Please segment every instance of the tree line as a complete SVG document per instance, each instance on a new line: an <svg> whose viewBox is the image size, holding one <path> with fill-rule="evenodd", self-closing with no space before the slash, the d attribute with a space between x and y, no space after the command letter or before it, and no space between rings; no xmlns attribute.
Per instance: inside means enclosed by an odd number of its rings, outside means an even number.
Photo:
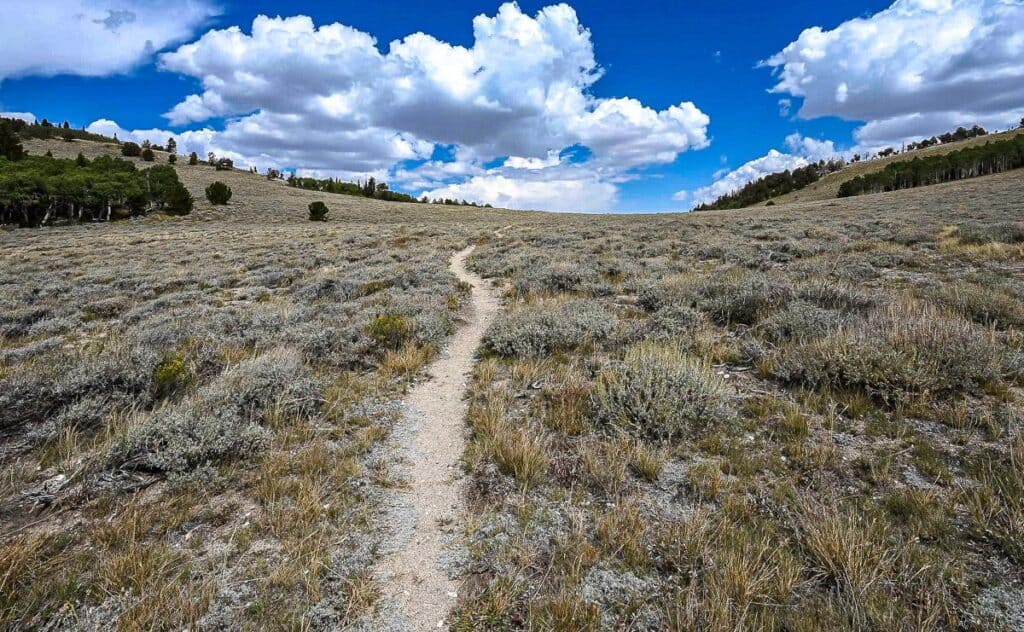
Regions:
<svg viewBox="0 0 1024 632"><path fill-rule="evenodd" d="M738 190L720 197L710 204L705 203L694 209L699 211L707 210L737 209L753 205L790 192L801 189L815 182L825 175L841 169L846 164L840 160L823 161L800 168L767 175L745 185Z"/></svg>
<svg viewBox="0 0 1024 632"><path fill-rule="evenodd" d="M432 202L425 196L419 199L407 194L391 190L385 182L377 182L374 177L370 177L366 182L349 182L331 178L325 179L319 179L307 177L299 177L293 174L287 178L287 182L290 186L307 190L364 197L396 202L421 203ZM433 204L459 205L479 207L481 205L464 200L440 199L434 199ZM482 205L487 207L491 205Z"/></svg>
<svg viewBox="0 0 1024 632"><path fill-rule="evenodd" d="M8 122L0 121L0 224L16 223L26 227L44 225L58 220L77 221L111 220L157 210L173 214L188 214L193 209L193 198L180 181L174 168L168 165L160 165L139 171L132 162L109 156L102 156L90 160L80 153L76 159L57 159L50 156L30 156L26 154Z"/></svg>
<svg viewBox="0 0 1024 632"><path fill-rule="evenodd" d="M935 145L961 141L987 135L988 133L984 128L978 125L974 125L969 129L962 127L957 128L956 130L916 142L907 144L904 148L908 151L930 147Z"/></svg>
<svg viewBox="0 0 1024 632"><path fill-rule="evenodd" d="M840 185L838 196L844 197L926 186L998 173L1009 170L1024 167L1024 134L1019 134L1015 138L957 150L941 155L922 157L890 163L881 171L856 177Z"/></svg>
<svg viewBox="0 0 1024 632"><path fill-rule="evenodd" d="M68 141L85 140L110 143L117 142L117 139L89 132L84 129L73 129L69 122L65 121L61 124L54 124L46 119L30 123L20 119L4 118L0 120L6 122L17 135L24 139L62 139Z"/></svg>

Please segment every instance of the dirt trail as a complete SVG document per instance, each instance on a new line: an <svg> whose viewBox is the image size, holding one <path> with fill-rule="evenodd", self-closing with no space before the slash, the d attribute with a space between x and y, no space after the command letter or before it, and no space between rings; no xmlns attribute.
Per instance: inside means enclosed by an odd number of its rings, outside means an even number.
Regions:
<svg viewBox="0 0 1024 632"><path fill-rule="evenodd" d="M429 378L414 386L406 401L406 415L394 434L408 465L404 472L407 486L398 493L398 500L412 524L403 534L401 525L390 525L398 533L396 547L381 563L377 573L385 591L383 608L388 611L388 629L435 630L444 626L457 597L458 584L441 565L449 555L447 541L458 529L464 509L463 478L460 463L466 440L465 416L468 408L464 396L474 364L474 357L483 335L500 308L496 293L481 278L467 270L465 261L475 248L470 246L452 256L450 266L457 277L472 286L472 309L468 321L455 333L443 355L428 367Z"/></svg>

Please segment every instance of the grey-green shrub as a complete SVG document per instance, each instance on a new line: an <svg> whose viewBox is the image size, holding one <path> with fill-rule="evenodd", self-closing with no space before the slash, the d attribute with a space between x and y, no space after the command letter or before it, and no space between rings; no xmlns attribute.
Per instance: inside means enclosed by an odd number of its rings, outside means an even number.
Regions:
<svg viewBox="0 0 1024 632"><path fill-rule="evenodd" d="M801 301L795 301L786 308L773 313L756 326L755 333L761 336L765 341L777 344L791 340L805 340L818 337L836 329L848 319L838 312L820 307Z"/></svg>
<svg viewBox="0 0 1024 632"><path fill-rule="evenodd" d="M1000 381L1008 371L1008 360L1004 348L994 337L993 333L963 319L919 302L904 302L886 305L875 310L866 317L825 336L790 346L781 353L773 370L778 378L808 385L860 389L889 403L904 401L919 396L969 391Z"/></svg>
<svg viewBox="0 0 1024 632"><path fill-rule="evenodd" d="M996 242L1011 244L1024 243L1024 222L1003 222L988 224L982 224L973 222L958 226L957 237L961 243L978 245Z"/></svg>
<svg viewBox="0 0 1024 632"><path fill-rule="evenodd" d="M980 324L1002 327L1013 326L1024 326L1024 305L1019 301L998 290L967 282L959 281L931 286L919 291L920 296Z"/></svg>
<svg viewBox="0 0 1024 632"><path fill-rule="evenodd" d="M640 305L651 312L669 305L687 305L704 311L713 320L721 324L752 324L771 310L785 306L794 296L794 289L783 279L740 269L734 269L707 277L700 277L692 275L671 277L642 289L639 296Z"/></svg>
<svg viewBox="0 0 1024 632"><path fill-rule="evenodd" d="M588 302L575 301L555 306L524 307L503 315L493 324L484 337L485 347L499 355L535 358L542 357L558 351L567 351L586 344L605 340L614 332L617 324L616 317L598 305Z"/></svg>
<svg viewBox="0 0 1024 632"><path fill-rule="evenodd" d="M321 385L316 381L298 353L290 350L274 350L230 368L214 381L177 404L154 411L115 445L108 456L108 463L113 466L171 473L183 473L198 467L234 458L251 456L265 447L270 435L262 423L269 413L279 413L286 416L309 415L321 404Z"/></svg>
<svg viewBox="0 0 1024 632"><path fill-rule="evenodd" d="M730 417L724 380L717 376L705 361L689 355L677 348L653 343L642 343L628 350L623 361L608 367L599 374L591 398L593 419L604 428L638 437L660 440L670 440L685 436L698 436L725 423Z"/></svg>

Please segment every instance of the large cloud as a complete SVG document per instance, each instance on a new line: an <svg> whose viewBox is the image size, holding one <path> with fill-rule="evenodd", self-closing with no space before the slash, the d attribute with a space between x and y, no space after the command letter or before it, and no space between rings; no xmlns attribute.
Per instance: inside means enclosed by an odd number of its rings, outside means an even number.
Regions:
<svg viewBox="0 0 1024 632"><path fill-rule="evenodd" d="M831 116L868 123L854 134L861 146L876 147L976 123L999 128L1016 123L1024 112L1024 3L1017 0L898 0L889 8L869 17L850 20L829 31L816 27L804 30L796 40L763 63L775 69L779 79L772 91L804 98L798 115L804 118Z"/></svg>
<svg viewBox="0 0 1024 632"><path fill-rule="evenodd" d="M3 0L3 18L0 22L0 38L3 53L0 57L0 80L32 75L50 76L60 74L99 76L126 71L151 57L155 52L186 39L217 11L205 0L26 0Z"/></svg>
<svg viewBox="0 0 1024 632"><path fill-rule="evenodd" d="M601 77L590 35L569 5L548 6L531 17L509 2L493 16L480 15L473 20L474 44L470 47L455 46L420 32L390 43L383 53L372 36L339 23L317 27L309 17L255 18L249 34L237 27L213 31L160 57L162 69L198 78L203 90L185 98L166 114L171 125L185 125L226 118L226 123L208 139L211 149L255 164L275 157L277 164L315 173L349 177L388 172L395 183L427 193L529 209L557 201L560 208L605 209L617 198L617 184L648 165L672 163L681 152L707 146L709 117L686 101L659 111L633 98L596 98L589 89ZM564 165L559 156L564 148L586 147L586 164ZM456 163L429 161L437 145L456 147ZM503 167L487 170L481 166L505 158ZM407 160L421 165L410 169L402 166Z"/></svg>

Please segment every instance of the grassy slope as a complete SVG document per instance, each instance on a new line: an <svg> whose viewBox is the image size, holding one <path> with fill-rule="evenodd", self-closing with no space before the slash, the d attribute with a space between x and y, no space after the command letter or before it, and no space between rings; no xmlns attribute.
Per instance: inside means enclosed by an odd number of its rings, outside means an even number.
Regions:
<svg viewBox="0 0 1024 632"><path fill-rule="evenodd" d="M1022 130L1012 130L958 142L938 145L893 156L851 164L840 171L828 175L804 189L774 198L776 205L790 202L823 200L836 198L840 186L845 182L859 176L880 171L891 163L921 157L946 154L953 151L995 141L1011 139L1022 132Z"/></svg>

